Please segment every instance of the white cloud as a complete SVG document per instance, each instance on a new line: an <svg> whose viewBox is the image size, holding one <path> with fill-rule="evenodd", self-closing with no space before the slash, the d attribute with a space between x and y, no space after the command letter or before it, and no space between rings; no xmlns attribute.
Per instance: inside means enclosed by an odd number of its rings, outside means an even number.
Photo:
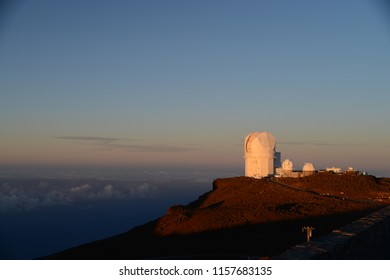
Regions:
<svg viewBox="0 0 390 280"><path fill-rule="evenodd" d="M71 193L85 192L93 188L91 185L87 184L84 185L76 187L72 187L70 190Z"/></svg>
<svg viewBox="0 0 390 280"><path fill-rule="evenodd" d="M155 186L151 186L147 183L143 183L136 188L135 189L133 193L136 197L143 197L152 196L156 194L158 190Z"/></svg>
<svg viewBox="0 0 390 280"><path fill-rule="evenodd" d="M104 188L105 191L108 192L112 192L114 188L113 186L109 184L110 185L106 185Z"/></svg>
<svg viewBox="0 0 390 280"><path fill-rule="evenodd" d="M158 192L158 188L148 183L129 185L125 183L115 185L113 184L103 184L98 182L94 183L82 184L78 186L64 186L64 183L72 184L69 182L58 180L54 180L50 182L23 181L23 186L16 182L5 182L0 185L0 212L4 212L13 210L18 211L27 211L35 209L39 207L48 207L58 205L71 205L77 203L81 203L94 201L111 200L120 200L142 198L147 198L155 196Z"/></svg>

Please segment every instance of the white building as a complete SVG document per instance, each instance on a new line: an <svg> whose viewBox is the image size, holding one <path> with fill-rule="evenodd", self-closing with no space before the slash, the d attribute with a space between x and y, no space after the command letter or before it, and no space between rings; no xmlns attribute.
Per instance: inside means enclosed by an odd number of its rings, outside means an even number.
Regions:
<svg viewBox="0 0 390 280"><path fill-rule="evenodd" d="M314 163L306 162L303 166L302 172L302 176L309 176L315 174L316 170L313 164Z"/></svg>
<svg viewBox="0 0 390 280"><path fill-rule="evenodd" d="M250 177L260 178L275 174L275 150L276 142L275 138L271 133L267 132L253 132L246 137L244 145L245 153L245 176ZM278 159L280 162L280 154L278 154Z"/></svg>
<svg viewBox="0 0 390 280"><path fill-rule="evenodd" d="M326 168L327 173L328 172L332 172L337 174L342 172L342 169L338 167L330 167Z"/></svg>
<svg viewBox="0 0 390 280"><path fill-rule="evenodd" d="M287 159L283 161L282 166L283 171L292 172L294 167L294 165L292 161L288 159Z"/></svg>

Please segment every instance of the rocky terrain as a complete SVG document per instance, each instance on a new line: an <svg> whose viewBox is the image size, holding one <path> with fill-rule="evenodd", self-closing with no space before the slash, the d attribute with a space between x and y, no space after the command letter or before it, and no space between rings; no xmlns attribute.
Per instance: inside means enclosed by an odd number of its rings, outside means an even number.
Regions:
<svg viewBox="0 0 390 280"><path fill-rule="evenodd" d="M367 176L338 175L326 173L321 173L302 178L271 178L256 179L244 177L217 179L213 182L213 189L187 205L178 205L170 207L165 215L156 220L119 235L73 248L47 257L49 259L233 259L266 258L278 254L296 244L305 241L305 235L302 231L302 227L307 226L315 227L313 237L324 235L341 226L365 215L390 203L390 179Z"/></svg>

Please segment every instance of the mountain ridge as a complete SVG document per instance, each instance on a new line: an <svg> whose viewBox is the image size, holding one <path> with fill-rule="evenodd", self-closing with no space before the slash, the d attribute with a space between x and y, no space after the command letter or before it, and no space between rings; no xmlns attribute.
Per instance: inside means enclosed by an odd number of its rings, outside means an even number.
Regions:
<svg viewBox="0 0 390 280"><path fill-rule="evenodd" d="M305 236L300 229L308 225L316 227L313 236L319 236L327 233L334 229L363 216L390 203L390 179L369 176L359 176L327 174L319 174L300 178L269 178L257 179L246 177L223 178L214 180L212 190L203 194L197 199L186 205L175 205L167 209L167 213L158 219L136 227L122 234L86 244L44 257L44 259L225 259L268 258L296 244L304 241Z"/></svg>

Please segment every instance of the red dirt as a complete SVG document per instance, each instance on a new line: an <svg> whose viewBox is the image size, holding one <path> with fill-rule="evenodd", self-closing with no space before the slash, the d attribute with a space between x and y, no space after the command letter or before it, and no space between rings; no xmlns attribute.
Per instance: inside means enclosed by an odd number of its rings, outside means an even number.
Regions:
<svg viewBox="0 0 390 280"><path fill-rule="evenodd" d="M260 180L244 177L221 179L215 179L213 191L205 195L198 200L186 206L175 206L168 209L168 213L160 219L154 231L159 235L180 234L186 234L250 224L260 224L295 219L319 216L371 208L372 205L350 201L346 201L326 196L320 196L285 188L265 179ZM277 181L297 187L303 190L309 190L352 198L389 197L390 192L379 191L379 186L383 189L385 184L378 184L374 178L363 176L342 176L326 174L317 174L319 175L296 179L290 178L281 178Z"/></svg>
<svg viewBox="0 0 390 280"><path fill-rule="evenodd" d="M257 179L243 177L216 179L213 184L213 190L199 197L199 199L185 206L179 205L170 207L165 215L157 220L123 234L75 248L49 257L60 259L105 259L186 258L195 259L228 258L267 257L278 254L296 244L304 241L305 237L301 230L303 226L315 226L313 237L319 236L365 215L390 203L390 179L380 179L370 176L356 176L322 173L302 178L277 178L275 182L267 178ZM279 183L295 187L295 189L284 186Z"/></svg>

